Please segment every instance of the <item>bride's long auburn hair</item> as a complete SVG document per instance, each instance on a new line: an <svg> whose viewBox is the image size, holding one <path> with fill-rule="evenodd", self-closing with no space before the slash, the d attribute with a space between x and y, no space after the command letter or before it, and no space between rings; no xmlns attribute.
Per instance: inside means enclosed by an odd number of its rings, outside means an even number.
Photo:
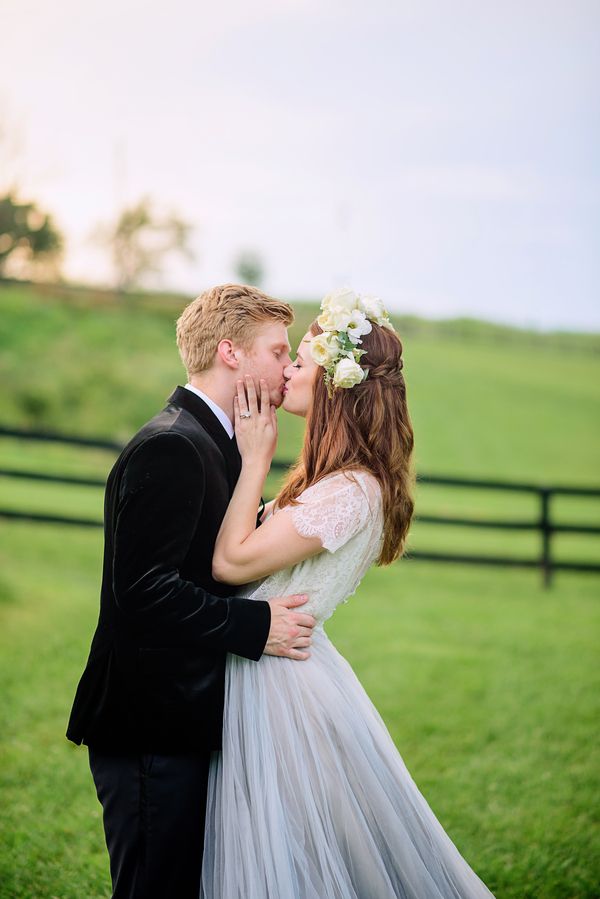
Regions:
<svg viewBox="0 0 600 899"><path fill-rule="evenodd" d="M414 509L414 486L416 479L411 460L414 444L414 436L406 399L406 387L403 375L402 344L396 333L372 323L372 331L362 338L360 348L366 351L359 363L370 372L364 382L351 388L336 388L330 399L324 380L324 369L320 366L316 373L303 447L299 459L292 468L277 499L277 506L295 505L301 492L324 477L335 472L362 469L373 474L381 487L383 502L384 526L383 542L377 565L386 565L396 560L403 552ZM323 331L315 320L308 329L314 337Z"/></svg>

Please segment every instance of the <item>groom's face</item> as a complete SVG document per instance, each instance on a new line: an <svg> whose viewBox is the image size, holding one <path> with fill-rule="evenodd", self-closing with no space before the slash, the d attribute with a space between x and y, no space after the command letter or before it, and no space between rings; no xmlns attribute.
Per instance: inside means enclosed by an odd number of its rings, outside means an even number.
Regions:
<svg viewBox="0 0 600 899"><path fill-rule="evenodd" d="M260 327L251 346L248 350L240 350L238 355L239 365L237 376L242 378L247 374L251 374L259 393L259 381L262 377L267 383L271 405L279 407L283 402L284 370L290 363L290 347L287 334L287 329L283 323L278 322L266 323Z"/></svg>

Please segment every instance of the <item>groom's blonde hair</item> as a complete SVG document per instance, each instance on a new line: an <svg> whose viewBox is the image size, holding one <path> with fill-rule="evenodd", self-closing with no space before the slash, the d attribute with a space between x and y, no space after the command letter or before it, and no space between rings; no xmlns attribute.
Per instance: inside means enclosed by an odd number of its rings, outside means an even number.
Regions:
<svg viewBox="0 0 600 899"><path fill-rule="evenodd" d="M245 350L250 348L261 325L272 322L281 322L287 327L294 321L294 315L291 306L284 302L266 295L255 287L236 284L224 284L205 291L187 306L177 321L177 343L182 361L189 376L202 372L212 366L219 341L229 339Z"/></svg>

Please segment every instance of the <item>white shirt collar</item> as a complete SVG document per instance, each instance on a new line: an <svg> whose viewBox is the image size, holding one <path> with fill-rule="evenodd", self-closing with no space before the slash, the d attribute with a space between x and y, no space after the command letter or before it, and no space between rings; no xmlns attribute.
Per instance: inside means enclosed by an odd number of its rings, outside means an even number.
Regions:
<svg viewBox="0 0 600 899"><path fill-rule="evenodd" d="M233 438L234 434L234 427L229 417L220 406L217 405L213 400L200 390L188 383L184 387L199 396L209 407L218 419L230 438Z"/></svg>

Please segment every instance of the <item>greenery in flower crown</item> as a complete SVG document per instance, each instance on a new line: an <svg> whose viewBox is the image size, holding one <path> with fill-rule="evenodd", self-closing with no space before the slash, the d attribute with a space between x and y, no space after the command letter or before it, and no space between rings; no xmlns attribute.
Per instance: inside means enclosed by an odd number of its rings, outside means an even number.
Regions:
<svg viewBox="0 0 600 899"><path fill-rule="evenodd" d="M370 296L362 296L347 288L341 288L327 295L321 303L321 315L316 319L324 332L312 338L310 348L312 357L316 363L326 369L324 378L330 397L335 387L350 388L366 379L369 371L360 366L360 360L366 351L358 348L363 336L371 332L373 322L394 331L387 312L379 298Z"/></svg>

